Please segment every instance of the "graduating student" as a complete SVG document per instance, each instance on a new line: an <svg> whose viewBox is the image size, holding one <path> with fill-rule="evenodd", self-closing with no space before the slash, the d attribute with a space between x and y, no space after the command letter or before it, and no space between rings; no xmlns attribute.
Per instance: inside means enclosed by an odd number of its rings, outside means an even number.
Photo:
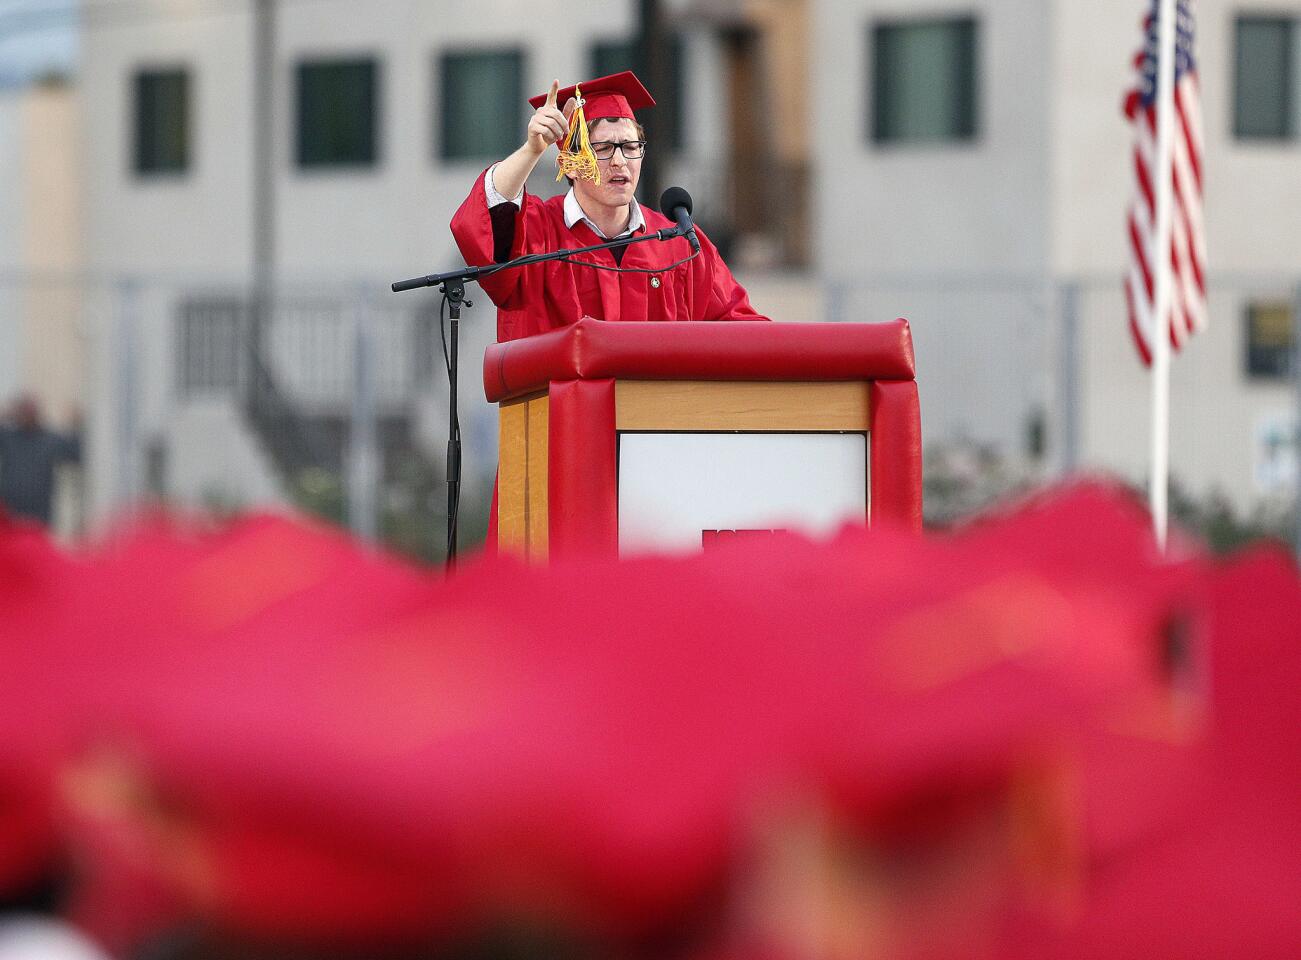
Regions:
<svg viewBox="0 0 1301 960"><path fill-rule="evenodd" d="M633 111L656 103L631 70L562 89L556 80L548 93L529 100L536 109L528 124L526 141L519 149L484 172L450 222L453 235L468 265L489 265L527 254L577 248L675 225L665 216L637 202L635 194L647 141ZM694 257L687 238L642 243L509 270L482 279L479 283L498 307L498 341L516 339L573 323L585 315L604 320L762 320L704 232L697 230L701 251ZM560 145L559 173L571 181L568 193L544 201L524 191L526 179L552 144Z"/></svg>

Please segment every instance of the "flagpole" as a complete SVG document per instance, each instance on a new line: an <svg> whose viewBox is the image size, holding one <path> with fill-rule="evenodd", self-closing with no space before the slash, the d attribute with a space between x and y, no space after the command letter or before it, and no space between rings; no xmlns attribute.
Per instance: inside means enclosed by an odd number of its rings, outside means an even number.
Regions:
<svg viewBox="0 0 1301 960"><path fill-rule="evenodd" d="M1157 126L1155 169L1155 227L1153 248L1154 290L1152 346L1152 454L1150 484L1150 503L1155 537L1160 550L1166 549L1168 523L1170 328L1171 278L1172 168L1175 70L1176 0L1159 0L1156 116Z"/></svg>

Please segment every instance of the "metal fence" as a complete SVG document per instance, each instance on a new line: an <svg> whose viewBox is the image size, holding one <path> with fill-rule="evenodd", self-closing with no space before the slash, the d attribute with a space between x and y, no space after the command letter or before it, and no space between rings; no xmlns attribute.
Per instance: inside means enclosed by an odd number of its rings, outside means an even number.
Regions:
<svg viewBox="0 0 1301 960"><path fill-rule="evenodd" d="M447 393L435 295L395 297L381 280L329 287L285 284L264 300L243 284L207 277L0 277L0 403L24 390L40 396L52 427L69 427L74 406L81 409L86 443L82 468L62 479L57 524L63 533L78 534L146 500L225 510L302 508L429 559L437 559L442 549ZM496 455L496 420L477 387L483 349L496 335L491 307L468 312L462 326L461 426L465 449L461 542L470 544L484 533Z"/></svg>

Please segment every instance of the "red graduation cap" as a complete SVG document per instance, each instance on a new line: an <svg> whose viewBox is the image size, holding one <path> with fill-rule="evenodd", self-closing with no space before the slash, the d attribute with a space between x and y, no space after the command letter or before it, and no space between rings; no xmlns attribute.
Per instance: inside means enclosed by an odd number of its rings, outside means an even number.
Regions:
<svg viewBox="0 0 1301 960"><path fill-rule="evenodd" d="M1301 877L1294 866L1301 857L1301 818L1295 801L1301 782L1295 759L1301 746L1301 709L1292 693L1301 677L1301 650L1291 625L1301 621L1301 580L1290 557L1280 551L1260 547L1212 573L1204 589L1213 611L1208 625L1210 732L1190 758L1190 775L1182 779L1179 806L1166 805L1162 821L1129 838L1127 845L1091 851L1092 867L1079 913L1053 924L1023 920L1006 931L1005 960L1050 956L1064 960L1133 960L1140 957L1176 956L1193 960L1223 956L1280 957L1301 955ZM1084 766L1086 804L1096 800L1095 772ZM1131 802L1131 813L1151 820L1141 795ZM1148 769L1151 781L1167 777L1167 765Z"/></svg>
<svg viewBox="0 0 1301 960"><path fill-rule="evenodd" d="M631 70L618 73L562 88L558 91L556 103L561 107L581 88L583 99L582 107L587 118L619 117L635 119L634 110L656 106L656 102L641 82ZM529 102L535 109L541 107L547 99L546 93L530 98Z"/></svg>

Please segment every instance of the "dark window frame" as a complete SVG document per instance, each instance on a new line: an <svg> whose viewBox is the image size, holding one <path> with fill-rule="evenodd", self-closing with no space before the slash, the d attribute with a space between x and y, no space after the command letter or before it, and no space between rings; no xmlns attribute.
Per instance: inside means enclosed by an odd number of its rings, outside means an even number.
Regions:
<svg viewBox="0 0 1301 960"><path fill-rule="evenodd" d="M361 172L375 169L381 166L383 155L384 83L384 65L382 57L377 53L363 51L332 54L312 54L299 57L293 66L294 141L293 160L295 169L303 173ZM339 151L331 156L331 149L337 145L309 140L307 123L308 103L308 81L320 70L362 68L369 70L370 126L359 142L362 146L354 152Z"/></svg>
<svg viewBox="0 0 1301 960"><path fill-rule="evenodd" d="M131 116L131 149L130 168L135 177L144 180L177 178L187 176L193 167L193 132L194 70L187 64L141 64L132 69L129 89ZM164 82L180 80L180 129L179 146L172 145L176 153L170 157L161 112L163 91L157 87Z"/></svg>
<svg viewBox="0 0 1301 960"><path fill-rule="evenodd" d="M1293 312L1298 306L1294 303L1281 298L1274 300L1249 300L1243 306L1242 318L1243 328L1243 369L1246 379L1251 382L1285 383L1293 380L1292 365L1295 347L1292 341L1296 333L1296 324ZM1281 310L1284 318L1284 342L1280 344L1257 343L1257 323L1261 312Z"/></svg>
<svg viewBox="0 0 1301 960"><path fill-rule="evenodd" d="M865 34L866 68L865 140L869 146L879 149L908 149L963 148L977 145L982 140L984 115L981 109L983 92L980 66L983 53L981 17L973 10L959 10L947 13L875 17L867 25ZM955 74L965 74L966 83L954 82L954 88L962 99L960 110L965 119L965 126L953 134L933 137L909 137L893 134L884 129L886 70L882 50L885 32L891 30L945 25L966 27L970 41L963 52L967 55L951 65Z"/></svg>
<svg viewBox="0 0 1301 960"><path fill-rule="evenodd" d="M1300 95L1301 77L1297 76L1301 68L1297 55L1298 35L1301 30L1301 15L1266 10L1240 11L1233 18L1230 107L1231 136L1236 143L1259 144L1284 144L1296 142L1301 132L1297 128L1298 105L1294 98ZM1286 33L1284 73L1280 80L1283 95L1282 130L1275 133L1250 132L1244 129L1244 122L1239 110L1239 92L1242 84L1241 29L1248 24L1268 24L1283 27Z"/></svg>
<svg viewBox="0 0 1301 960"><path fill-rule="evenodd" d="M527 92L529 58L528 47L523 44L500 44L467 48L443 49L435 51L433 59L433 95L434 111L432 155L435 163L442 165L486 163L502 159L524 142L528 115ZM514 57L515 81L513 123L502 122L501 143L485 151L458 151L450 149L464 140L458 140L457 131L450 129L451 115L447 108L450 72L454 63L484 56Z"/></svg>

